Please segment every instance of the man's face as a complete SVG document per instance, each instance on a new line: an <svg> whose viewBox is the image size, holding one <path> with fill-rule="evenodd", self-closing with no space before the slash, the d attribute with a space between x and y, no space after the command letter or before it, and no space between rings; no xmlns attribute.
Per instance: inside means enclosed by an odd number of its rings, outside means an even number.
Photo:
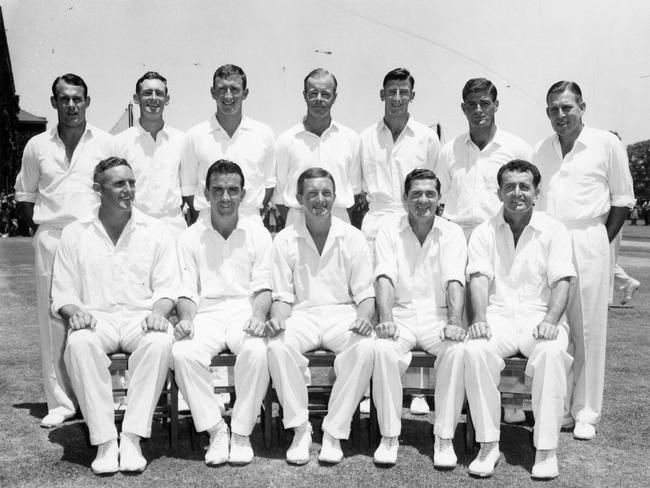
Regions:
<svg viewBox="0 0 650 488"><path fill-rule="evenodd" d="M298 202L302 205L305 212L306 218L326 218L330 216L335 199L334 187L331 180L327 177L318 177L304 180L303 184L302 193L297 195Z"/></svg>
<svg viewBox="0 0 650 488"><path fill-rule="evenodd" d="M219 217L231 217L238 214L238 210L246 192L241 186L241 178L239 174L232 173L226 174L213 174L210 179L210 185L205 190L205 195L211 207L211 215Z"/></svg>
<svg viewBox="0 0 650 488"><path fill-rule="evenodd" d="M440 197L437 188L436 180L432 179L411 180L411 186L408 193L404 197L409 215L413 218L427 220L435 217L435 214L438 207Z"/></svg>
<svg viewBox="0 0 650 488"><path fill-rule="evenodd" d="M539 190L535 186L533 182L533 174L529 171L523 172L507 171L503 173L501 186L498 191L499 200L504 203L504 213L519 214L531 212L539 194Z"/></svg>
<svg viewBox="0 0 650 488"><path fill-rule="evenodd" d="M582 128L582 119L586 106L584 102L577 103L576 96L573 92L567 90L560 94L552 94L548 97L547 104L546 113L556 134L561 137L566 137L577 136L580 132Z"/></svg>
<svg viewBox="0 0 650 488"><path fill-rule="evenodd" d="M165 107L169 101L169 97L164 82L158 79L145 79L140 85L138 92L133 97L134 102L140 107L141 115L148 118L161 118Z"/></svg>
<svg viewBox="0 0 650 488"><path fill-rule="evenodd" d="M100 175L99 181L93 184L94 189L100 198L101 202L101 207L110 210L120 212L130 212L132 208L132 204L135 198L135 179L132 170L124 165L120 165L109 169Z"/></svg>
<svg viewBox="0 0 650 488"><path fill-rule="evenodd" d="M226 78L216 78L211 89L212 98L217 102L217 112L224 115L237 116L241 116L242 112L242 104L248 95L248 88L244 89L241 75L233 75Z"/></svg>
<svg viewBox="0 0 650 488"><path fill-rule="evenodd" d="M461 104L461 108L467 119L470 127L478 129L490 127L494 125L494 119L499 105L498 101L492 101L488 90L483 90L469 93L465 101Z"/></svg>
<svg viewBox="0 0 650 488"><path fill-rule="evenodd" d="M322 118L330 116L331 109L336 99L336 94L334 81L330 75L318 78L308 78L303 94L307 107L308 113L315 118Z"/></svg>
<svg viewBox="0 0 650 488"><path fill-rule="evenodd" d="M52 107L57 110L58 123L63 126L68 127L75 127L82 126L86 121L86 110L90 103L90 97L85 97L83 86L70 85L63 80L59 80L56 87L57 96L50 98Z"/></svg>
<svg viewBox="0 0 650 488"><path fill-rule="evenodd" d="M408 107L415 95L415 93L412 89L408 80L390 80L382 90L380 90L380 99L384 102L385 108L385 115L395 117L408 114Z"/></svg>

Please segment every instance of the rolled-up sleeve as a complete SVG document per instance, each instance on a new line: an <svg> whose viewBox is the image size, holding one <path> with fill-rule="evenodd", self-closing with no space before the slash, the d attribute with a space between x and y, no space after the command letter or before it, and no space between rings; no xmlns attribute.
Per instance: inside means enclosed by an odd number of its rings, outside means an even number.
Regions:
<svg viewBox="0 0 650 488"><path fill-rule="evenodd" d="M21 168L17 176L14 188L15 192L15 200L18 202L28 202L35 203L38 191L38 186L40 179L40 168L35 146L31 139L25 147L22 158Z"/></svg>
<svg viewBox="0 0 650 488"><path fill-rule="evenodd" d="M488 225L485 223L478 226L472 233L469 240L468 249L468 262L466 270L466 278L468 282L472 274L480 274L485 275L491 282L494 278L494 271L492 253L494 252L493 247L494 238L491 239Z"/></svg>
<svg viewBox="0 0 650 488"><path fill-rule="evenodd" d="M351 270L349 287L354 301L358 306L363 300L375 297L373 273L370 254L367 242L360 232L352 235L350 239L351 261Z"/></svg>
<svg viewBox="0 0 650 488"><path fill-rule="evenodd" d="M261 290L271 290L271 272L272 240L270 234L264 229L260 229L260 231L255 233L252 237L252 245L254 245L255 251L251 275L250 288L251 297Z"/></svg>
<svg viewBox="0 0 650 488"><path fill-rule="evenodd" d="M200 275L198 266L197 257L192 250L191 242L189 242L189 233L183 233L178 239L176 247L177 250L178 266L180 274L180 287L178 296L188 298L198 304L200 300L198 287L199 285Z"/></svg>
<svg viewBox="0 0 650 488"><path fill-rule="evenodd" d="M442 273L441 280L443 289L445 289L450 281L457 281L464 286L466 278L465 273L467 262L467 244L462 229L456 225L444 230L443 242L441 246L441 252L442 256L441 263Z"/></svg>
<svg viewBox="0 0 650 488"><path fill-rule="evenodd" d="M440 203L445 203L447 194L450 188L451 182L451 177L449 169L449 162L451 149L448 145L442 148L438 157L434 172L439 181L440 181L441 187Z"/></svg>
<svg viewBox="0 0 650 488"><path fill-rule="evenodd" d="M376 279L383 275L387 277L395 284L398 276L398 268L396 250L397 243L392 240L390 230L386 228L382 228L378 233L375 242L375 248L376 264L374 276Z"/></svg>
<svg viewBox="0 0 650 488"><path fill-rule="evenodd" d="M633 184L629 168L628 156L622 144L618 141L613 141L610 147L610 152L608 172L608 181L610 193L610 205L617 207L626 207L633 208L635 201Z"/></svg>
<svg viewBox="0 0 650 488"><path fill-rule="evenodd" d="M52 301L51 310L55 316L60 318L59 310L66 305L74 305L84 309L84 305L81 299L81 279L78 258L79 252L75 245L79 242L79 235L70 228L63 229L63 231L57 247L54 260L53 269L51 294Z"/></svg>
<svg viewBox="0 0 650 488"><path fill-rule="evenodd" d="M180 279L178 266L178 262L173 241L169 234L163 231L158 231L161 235L159 239L158 254L157 259L153 262L152 279L152 288L153 294L152 298L154 302L164 298L171 299L175 304L179 295L180 283Z"/></svg>
<svg viewBox="0 0 650 488"><path fill-rule="evenodd" d="M569 277L572 283L576 276L576 272L572 260L572 248L570 235L562 223L556 222L548 241L547 272L547 281L549 286L553 288L558 280Z"/></svg>
<svg viewBox="0 0 650 488"><path fill-rule="evenodd" d="M283 301L291 304L295 303L296 299L294 283L293 270L289 262L288 249L288 242L279 235L278 235L273 243L272 250L271 275L272 296L273 300Z"/></svg>
<svg viewBox="0 0 650 488"><path fill-rule="evenodd" d="M440 143L437 134L434 132L429 139L428 143L427 154L427 168L435 172L436 172L438 160L440 153Z"/></svg>

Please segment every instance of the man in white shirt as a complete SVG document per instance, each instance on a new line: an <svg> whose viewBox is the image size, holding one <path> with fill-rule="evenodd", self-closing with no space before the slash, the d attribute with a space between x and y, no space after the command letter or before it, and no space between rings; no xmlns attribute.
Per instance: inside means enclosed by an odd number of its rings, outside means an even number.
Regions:
<svg viewBox="0 0 650 488"><path fill-rule="evenodd" d="M537 450L532 477L548 479L558 476L556 453L566 394L566 376L572 361L566 351L568 344L568 328L564 314L568 299L571 282L575 276L571 255L569 234L562 224L533 208L539 194L540 172L534 165L522 160L512 160L498 171L499 198L503 203L502 210L475 229L469 241L467 274L470 278L470 292L474 314L473 321L468 331L469 339L465 346L465 379L468 400L476 430L476 437L481 446L478 456L469 466L470 474L483 477L492 475L499 457L500 393L497 389L504 364L503 359L520 352L527 357L526 375L532 377L532 403L535 422L533 441Z"/></svg>
<svg viewBox="0 0 650 488"><path fill-rule="evenodd" d="M58 426L65 420L74 416L76 408L63 360L63 352L66 336L66 328L63 322L50 313L50 302L53 260L62 229L68 224L77 220L89 220L97 206L97 200L92 188L94 168L98 162L114 154L114 142L110 135L86 122L86 110L90 103L87 86L83 79L73 74L66 74L56 78L52 86L51 105L57 112L58 124L50 130L35 136L28 141L23 154L22 165L15 184L15 197L19 211L30 227L35 224L40 227L34 237L37 305L44 387L49 413L41 420L41 426L46 428Z"/></svg>
<svg viewBox="0 0 650 488"><path fill-rule="evenodd" d="M374 347L371 322L375 309L371 261L366 241L359 230L331 215L336 196L335 180L329 172L321 168L310 168L298 177L296 198L303 207L304 219L298 219L276 236L273 246L272 273L273 302L270 319L267 323L268 349L268 363L272 380L284 411L283 425L296 431L286 455L287 462L294 464L309 463L309 448L311 444L311 426L308 419L308 397L306 379L308 362L303 353L321 347L331 350L337 355L334 365L336 376L328 406L328 413L322 422L323 438L319 461L338 464L343 457L339 439L348 439L353 414L369 384L373 369Z"/></svg>
<svg viewBox="0 0 650 488"><path fill-rule="evenodd" d="M197 431L207 431L210 435L210 445L204 458L207 465L218 465L229 461L234 464L247 464L253 460L253 452L249 437L255 425L262 401L269 384L266 343L264 339L265 323L271 303L270 280L271 237L267 230L252 218L239 216L238 210L246 195L245 177L238 165L230 161L219 160L208 169L205 196L210 204L210 211L202 212L196 223L180 235L178 242L178 255L181 268L183 291L178 300L177 311L179 321L175 328L175 342L172 352L178 385L189 405ZM231 424L232 434L230 454L228 448L228 428L222 418L217 398L213 391L212 376L208 368L212 357L227 349L237 355L234 371L236 397Z"/></svg>
<svg viewBox="0 0 650 488"><path fill-rule="evenodd" d="M317 68L309 73L304 80L303 96L307 107L307 113L302 121L279 136L275 146L276 161L277 189L274 200L289 226L302 213L302 207L296 199L298 177L306 170L313 167L322 167L332 174L337 188L337 196L333 211L335 216L349 223L348 209L354 205L354 196L361 192L360 178L359 141L356 133L342 124L332 119L331 110L337 98L337 81L333 74L322 68Z"/></svg>
<svg viewBox="0 0 650 488"><path fill-rule="evenodd" d="M181 209L182 205L179 170L184 134L180 131L168 126L163 119L164 110L170 99L166 79L157 72L149 71L139 78L136 84L133 100L140 110L140 117L135 125L116 136L117 154L128 161L132 167L138 186L138 193L134 205L137 209L148 215L161 220L177 233L187 228Z"/></svg>
<svg viewBox="0 0 650 488"><path fill-rule="evenodd" d="M52 312L65 319L69 329L64 357L73 388L89 430L91 444L98 446L97 455L91 466L94 474L109 474L117 471L140 472L147 466L139 445L141 437L150 437L152 417L168 373L172 341L171 327L166 318L174 308L176 292L174 288L177 272L173 243L164 225L132 208L135 192L135 180L131 168L124 159L112 157L98 163L94 173L94 189L101 201L97 216L90 221L71 223L62 233L53 267ZM131 353L129 360L130 381L118 455L117 431L114 424L114 410L108 354L119 351Z"/></svg>
<svg viewBox="0 0 650 488"><path fill-rule="evenodd" d="M464 399L463 352L465 332L461 325L464 300L465 267L467 260L467 249L464 235L460 227L436 215L439 198L440 184L433 172L427 169L415 169L405 178L403 200L408 212L393 226L386 226L379 230L375 243L376 262L376 296L379 322L375 328L377 337L373 381L373 392L382 439L374 456L375 462L382 464L395 464L401 427L402 393L401 378L411 360L411 350L417 347L437 356L436 363L434 467L453 468L457 461L452 442Z"/></svg>
<svg viewBox="0 0 650 488"><path fill-rule="evenodd" d="M217 109L215 116L191 128L187 133L181 157L181 167L180 174L183 199L188 205L193 215L192 221L196 220L196 212L210 207L204 193L205 176L209 167L216 161L222 159L236 161L241 168L248 183L246 197L241 203L239 214L245 216L253 216L261 220L260 211L270 200L275 186L274 135L268 126L243 115L242 106L248 95L247 78L242 68L231 64L227 64L218 68L213 75L213 84L209 92L216 103Z"/></svg>
<svg viewBox="0 0 650 488"><path fill-rule="evenodd" d="M626 150L614 134L585 126L582 119L586 107L579 85L570 81L560 81L551 86L547 94L547 115L556 134L540 142L535 148L533 159L544 176L539 208L566 225L571 235L574 264L578 276L576 286L572 287L567 312L571 333L571 342L574 349L573 380L569 382L572 419L565 419L565 426L575 421L574 437L585 440L593 438L601 415L604 383L610 262L609 244L620 231L628 211L635 203Z"/></svg>
<svg viewBox="0 0 650 488"><path fill-rule="evenodd" d="M414 86L415 80L406 68L396 68L385 75L379 95L384 105L384 117L377 123L364 130L360 135L361 149L362 184L369 206L369 210L364 217L361 229L368 241L371 253L374 257L374 242L378 231L385 225L391 225L390 219L405 214L402 198L402 185L407 175L416 168L435 169L440 149L439 139L435 131L410 117L409 106L415 96ZM407 383L422 387L428 383L428 370L407 372ZM425 414L430 410L425 398L421 396L414 396L410 407L411 413ZM383 219L389 219L388 223Z"/></svg>
<svg viewBox="0 0 650 488"><path fill-rule="evenodd" d="M500 205L497 197L496 174L500 167L511 160L516 159L530 160L531 147L521 139L497 127L495 117L499 107L496 88L492 82L484 78L469 79L463 88L461 108L468 122L468 132L450 141L442 148L436 169L436 174L441 181L444 207L443 217L462 226L467 238L475 227L498 211Z"/></svg>

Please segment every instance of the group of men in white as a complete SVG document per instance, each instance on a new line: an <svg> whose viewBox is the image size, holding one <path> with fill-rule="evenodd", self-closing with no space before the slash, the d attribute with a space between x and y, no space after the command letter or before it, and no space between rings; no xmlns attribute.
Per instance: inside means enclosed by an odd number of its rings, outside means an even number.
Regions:
<svg viewBox="0 0 650 488"><path fill-rule="evenodd" d="M330 117L338 90L335 76L322 68L310 72L303 82L307 116L276 139L268 126L242 115L242 105L248 94L246 74L234 64L217 68L210 92L216 103L216 115L183 134L164 123L163 112L170 99L165 77L150 71L137 81L134 99L141 111L137 124L114 138L86 122L89 91L83 79L70 73L54 79L51 102L58 114L58 125L28 141L15 188L20 210L39 227L34 239L37 295L44 382L49 412L40 425L51 428L74 416L78 404L97 450L91 469L98 474L144 471L146 465L139 439L151 436L151 419L171 365L198 431L207 431L211 439L204 459L208 465L251 463L253 455L250 438L270 381L282 406L284 427L295 431L285 459L294 465L309 463L312 432L308 409L308 352L321 347L335 352L334 377L318 460L337 464L344 458L339 441L348 438L352 416L371 384L382 438L373 459L383 465L396 464L401 426L403 380L415 347L436 355L433 466L450 469L457 465L452 440L466 395L481 448L468 473L482 477L492 475L499 460L501 400L497 387L505 358L519 353L529 358L525 373L532 378L535 460L531 476L544 479L558 476L556 451L561 427L572 428L576 439L593 439L602 412L609 273L609 242L618 234L634 198L625 149L613 134L584 126L585 103L578 84L562 80L548 89L546 112L555 133L532 148L496 125L497 89L488 79L470 79L463 89L461 107L470 129L441 148L437 133L409 116L415 81L406 68L388 72L379 91L385 116L359 135ZM226 349L237 355L234 371L235 399L229 430L212 387L211 358ZM131 380L119 444L115 426L108 353L128 351ZM288 222L274 240L263 226L259 211L273 201ZM348 211L364 193L370 206L360 230L349 224ZM180 209L187 204L195 222L187 229ZM506 410L506 420L519 420L524 412Z"/></svg>

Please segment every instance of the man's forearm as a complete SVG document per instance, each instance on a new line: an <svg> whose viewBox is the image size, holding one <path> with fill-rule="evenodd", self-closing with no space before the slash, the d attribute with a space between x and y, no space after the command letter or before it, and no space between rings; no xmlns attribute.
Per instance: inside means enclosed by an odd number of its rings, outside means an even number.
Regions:
<svg viewBox="0 0 650 488"><path fill-rule="evenodd" d="M68 320L74 315L82 311L82 309L76 305L72 304L68 304L61 307L58 312L64 320Z"/></svg>
<svg viewBox="0 0 650 488"><path fill-rule="evenodd" d="M187 320L192 321L195 316L197 311L197 307L195 303L191 299L184 297L180 297L176 305L176 311L179 321L183 320Z"/></svg>
<svg viewBox="0 0 650 488"><path fill-rule="evenodd" d="M163 317L168 317L173 310L175 306L174 301L168 298L161 298L155 302L152 308L152 314L159 315Z"/></svg>
<svg viewBox="0 0 650 488"><path fill-rule="evenodd" d="M394 303L394 287L391 280L386 276L381 275L377 279L375 288L376 296L376 303L379 322L393 322L393 316L392 311Z"/></svg>
<svg viewBox="0 0 650 488"><path fill-rule="evenodd" d="M544 318L544 322L550 323L556 326L566 309L568 302L570 286L570 278L566 277L557 281L551 292L551 296L548 310Z"/></svg>
<svg viewBox="0 0 650 488"><path fill-rule="evenodd" d="M470 279L470 298L474 315L471 319L471 323L484 322L486 321L486 312L488 300L488 293L489 281L487 276L480 274L473 274Z"/></svg>
<svg viewBox="0 0 650 488"><path fill-rule="evenodd" d="M194 223L198 217L198 212L195 210L194 205L194 195L191 195L187 196L183 196L182 199L184 203L188 205L189 212L190 218L190 224Z"/></svg>
<svg viewBox="0 0 650 488"><path fill-rule="evenodd" d="M272 304L271 291L269 290L262 290L257 293L254 297L252 307L253 315L263 321L265 321L269 313Z"/></svg>
<svg viewBox="0 0 650 488"><path fill-rule="evenodd" d="M611 207L605 224L607 231L609 242L612 242L621 229L624 223L626 218L629 211L629 207Z"/></svg>
<svg viewBox="0 0 650 488"><path fill-rule="evenodd" d="M457 281L449 281L447 288L446 299L448 320L448 324L457 326L461 326L461 322L464 305L465 294L465 290L463 285Z"/></svg>
<svg viewBox="0 0 650 488"><path fill-rule="evenodd" d="M290 317L292 309L292 305L286 302L278 300L274 300L271 306L270 317L283 321Z"/></svg>
<svg viewBox="0 0 650 488"><path fill-rule="evenodd" d="M35 227L33 220L34 206L34 202L16 202L16 207L21 216L26 223L30 227Z"/></svg>
<svg viewBox="0 0 650 488"><path fill-rule="evenodd" d="M357 310L357 318L364 318L372 322L375 314L375 297L365 299L358 305Z"/></svg>
<svg viewBox="0 0 650 488"><path fill-rule="evenodd" d="M262 209L265 209L272 197L275 189L275 187L271 187L273 188L266 188L265 191L265 196L264 194Z"/></svg>

